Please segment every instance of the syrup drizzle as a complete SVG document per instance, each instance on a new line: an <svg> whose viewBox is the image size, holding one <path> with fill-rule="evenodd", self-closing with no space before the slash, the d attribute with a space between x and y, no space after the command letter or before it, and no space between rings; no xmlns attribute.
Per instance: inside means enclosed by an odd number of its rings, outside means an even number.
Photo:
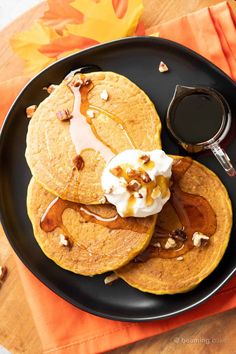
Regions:
<svg viewBox="0 0 236 354"><path fill-rule="evenodd" d="M156 257L165 258L175 258L186 253L193 248L192 237L193 233L197 231L205 234L210 237L216 232L217 223L215 213L207 200L199 195L195 195L182 191L179 185L181 179L190 167L192 163L191 158L183 158L173 165L172 176L171 196L170 201L165 205L158 217L158 221L154 235L152 239L152 243L143 253L136 257L135 261L145 261L150 258ZM62 215L67 208L72 209L79 213L83 218L85 222L90 222L101 225L110 229L120 229L131 230L137 232L144 233L148 231L148 226L143 224L142 220L130 217L126 218L120 217L114 209L114 215L110 217L105 217L95 212L85 205L64 200L56 197L48 206L43 215L40 222L40 227L46 232L51 232L58 228L62 230L73 244L75 241L72 235L71 236L63 223ZM176 216L178 227L183 227L188 239L185 242L177 241L177 247L173 249L165 249L164 246L171 233L173 230L163 228L161 221L166 213L166 209L169 203ZM152 244L158 242L161 244L161 248L154 247ZM79 246L86 249L84 245Z"/></svg>
<svg viewBox="0 0 236 354"><path fill-rule="evenodd" d="M125 135L131 148L135 148L135 145L130 137L124 124L119 118L104 110L93 105L90 105L88 99L88 93L92 90L94 86L91 80L87 79L85 75L82 74L77 77L69 78L68 86L74 95L74 102L73 106L72 117L70 120L70 128L69 128L72 141L75 147L76 152L79 157L84 150L94 150L102 155L107 163L113 156L119 152L103 140L99 135L93 123L93 118L89 117L87 113L89 109L102 114L116 122Z"/></svg>
<svg viewBox="0 0 236 354"><path fill-rule="evenodd" d="M63 223L63 214L66 209L73 209L81 215L85 222L90 222L101 225L108 228L113 230L118 229L130 230L135 232L146 233L148 230L148 225L134 218L124 218L120 217L114 209L114 215L110 217L105 217L91 210L88 206L81 204L63 200L57 197L48 205L40 221L40 226L43 231L47 232L51 232L58 228L65 230L65 234L73 241L73 237L69 234L65 227Z"/></svg>
<svg viewBox="0 0 236 354"><path fill-rule="evenodd" d="M150 180L145 181L145 177L144 173L149 169L154 168L149 166L154 166L154 162L150 160L147 164L143 164L142 166L136 170L133 169L131 165L127 164L122 164L117 172L116 168L109 171L117 177L122 177L126 181L127 185L133 180L136 180L141 186L146 188L146 205L151 206L154 200L152 196L152 192L157 188L158 188L164 199L169 193L169 179L161 175L157 176L154 181ZM130 195L128 200L127 207L125 213L125 217L129 216L134 215L134 206L136 202L135 189ZM127 172L129 170L132 172Z"/></svg>
<svg viewBox="0 0 236 354"><path fill-rule="evenodd" d="M187 193L181 190L179 183L181 179L190 167L192 163L191 158L182 158L173 165L172 174L172 180L173 184L170 188L171 192L171 197L159 215L155 231L152 240L152 244L140 255L136 259L136 261L145 261L153 257L166 258L175 258L186 253L194 247L192 240L192 236L194 232L200 232L210 237L216 232L217 222L215 213L208 201L204 197ZM165 245L173 230L173 229L164 229L162 221L167 214L167 209L173 208L172 217L164 221L165 227L170 219L175 218L175 223L180 228L182 227L188 238L184 242L175 240L177 245L174 249L165 249ZM161 246L160 248L152 246L159 241Z"/></svg>

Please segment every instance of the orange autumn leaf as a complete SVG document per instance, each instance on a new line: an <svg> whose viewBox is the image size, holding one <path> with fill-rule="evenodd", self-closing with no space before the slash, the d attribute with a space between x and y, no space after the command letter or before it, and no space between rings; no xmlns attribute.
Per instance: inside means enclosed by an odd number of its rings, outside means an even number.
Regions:
<svg viewBox="0 0 236 354"><path fill-rule="evenodd" d="M11 41L13 50L25 61L27 73L35 73L42 69L49 64L62 57L88 47L102 42L137 34L141 35L145 33L143 25L138 22L143 10L142 0L47 0L48 8L41 19L27 31L17 34Z"/></svg>
<svg viewBox="0 0 236 354"><path fill-rule="evenodd" d="M45 24L52 27L58 31L62 30L66 24L71 23L80 23L83 21L84 17L82 13L71 6L70 5L73 0L49 0L47 1L48 5L48 9L41 18Z"/></svg>
<svg viewBox="0 0 236 354"><path fill-rule="evenodd" d="M118 18L115 10L114 9L112 0L101 0L97 2L85 0L76 0L71 3L71 5L85 15L85 19L84 23L78 24L68 24L66 27L68 33L94 39L100 42L102 42L133 35L137 26L141 15L143 11L143 5L141 0L129 0L126 10L122 17L123 18ZM119 1L125 5L126 1L124 0ZM118 2L116 2L117 7Z"/></svg>
<svg viewBox="0 0 236 354"><path fill-rule="evenodd" d="M72 52L77 49L77 51L100 43L95 40L88 38L81 37L73 35L69 35L66 37L62 37L57 39L53 41L49 44L44 45L40 47L39 51L43 54L50 58L55 58L59 57L62 53L67 52Z"/></svg>

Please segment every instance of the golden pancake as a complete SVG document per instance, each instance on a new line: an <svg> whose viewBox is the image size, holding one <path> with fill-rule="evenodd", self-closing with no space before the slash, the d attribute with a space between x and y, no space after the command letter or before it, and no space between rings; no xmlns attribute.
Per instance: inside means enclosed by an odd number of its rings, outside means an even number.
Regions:
<svg viewBox="0 0 236 354"><path fill-rule="evenodd" d="M90 276L119 268L128 262L147 246L151 238L155 224L156 216L139 219L133 218L120 218L112 205L90 205L88 206L63 200L46 191L46 190L32 178L28 188L27 201L27 208L29 217L32 223L35 237L39 245L45 254L61 267L76 273Z"/></svg>
<svg viewBox="0 0 236 354"><path fill-rule="evenodd" d="M100 177L107 161L121 151L132 148L136 148L146 151L156 149L161 147L160 137L161 123L154 106L146 94L127 78L112 72L97 72L84 75L77 74L66 79L40 104L30 121L27 136L26 158L33 175L38 182L55 195L64 199L85 204L101 204L103 194L100 183Z"/></svg>
<svg viewBox="0 0 236 354"><path fill-rule="evenodd" d="M182 159L176 158L177 162L173 167L173 184L171 188L171 198L158 216L156 228L150 244L147 249L132 262L115 272L130 285L142 291L157 294L174 294L189 291L197 285L215 269L223 256L229 240L232 223L232 211L230 199L224 186L216 175L204 166L188 158Z"/></svg>

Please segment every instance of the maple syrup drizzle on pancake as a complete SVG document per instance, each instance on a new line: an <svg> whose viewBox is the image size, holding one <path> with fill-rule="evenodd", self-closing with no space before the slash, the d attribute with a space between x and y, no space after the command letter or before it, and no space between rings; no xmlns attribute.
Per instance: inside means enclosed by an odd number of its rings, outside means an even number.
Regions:
<svg viewBox="0 0 236 354"><path fill-rule="evenodd" d="M88 114L89 109L102 114L116 122L126 137L131 148L136 148L132 140L129 136L126 128L123 122L116 116L100 108L89 104L88 97L89 92L93 89L94 86L91 80L81 73L78 77L73 77L66 80L70 81L67 84L74 96L74 102L73 106L72 117L70 120L70 132L71 138L76 150L77 155L79 155L86 150L94 150L100 153L107 163L115 154L119 153L114 148L104 141L98 133L93 123L93 119Z"/></svg>
<svg viewBox="0 0 236 354"><path fill-rule="evenodd" d="M127 185L133 180L140 184L140 188L145 186L146 190L146 205L149 206L153 204L153 199L152 194L157 188L161 193L164 199L169 192L169 179L161 175L157 176L153 182L150 177L146 172L154 167L154 162L150 160L148 163L135 170L132 167L132 165L126 163L116 167L110 170L111 173L117 177L122 178L126 181ZM137 191L128 188L130 195L129 200L128 198L127 208L125 213L125 217L129 217L130 215L134 215L134 208L136 201L135 192ZM142 194L140 198L143 198Z"/></svg>
<svg viewBox="0 0 236 354"><path fill-rule="evenodd" d="M177 247L172 249L165 249L164 247L167 240L173 231L164 229L157 223L154 235L152 239L152 244L142 253L136 257L135 261L145 261L153 257L168 258L175 258L186 253L193 248L192 236L194 232L201 232L207 236L211 236L215 233L217 225L216 217L214 212L208 201L203 197L184 192L179 185L181 179L190 167L192 163L191 158L182 158L173 165L172 174L171 199L164 207L158 218L160 219L165 212L169 202L178 219L179 224L183 229L187 237L185 241L177 241ZM73 244L75 241L73 237L64 226L62 217L65 209L72 209L79 213L86 222L90 222L101 225L110 229L123 229L143 233L148 232L148 226L142 223L142 219L132 218L122 218L115 212L113 216L109 217L105 217L94 212L85 205L64 200L57 197L49 204L40 221L40 226L44 232L51 232L58 228L60 228L70 240ZM158 248L152 245L158 242L163 246ZM79 245L83 248L86 246Z"/></svg>
<svg viewBox="0 0 236 354"><path fill-rule="evenodd" d="M192 235L196 232L200 232L210 237L216 232L217 222L215 213L208 201L204 197L184 192L180 187L179 182L192 164L192 160L189 158L182 158L173 165L172 172L172 180L173 184L170 188L171 192L171 197L159 215L158 218L159 221L166 212L168 207L173 209L179 224L180 230L182 229L186 236L186 240L181 241L175 239L177 247L169 249L165 249L165 245L167 241L174 234L172 229L167 230L162 227L158 221L156 227L151 243L143 253L136 257L136 261L145 261L153 257L168 258L175 258L186 253L194 247L192 240ZM162 247L153 247L155 243L159 243Z"/></svg>
<svg viewBox="0 0 236 354"><path fill-rule="evenodd" d="M85 205L64 200L63 200L58 197L56 197L48 206L43 215L40 221L40 226L43 231L48 232L52 232L57 228L61 228L69 238L73 242L73 236L69 234L65 227L63 223L63 214L66 209L72 209L77 212L81 215L85 222L91 222L106 227L110 229L121 229L128 230L141 233L146 233L148 230L148 226L144 224L142 220L138 220L134 218L121 218L114 209L114 215L110 217L105 217L96 213L91 210Z"/></svg>

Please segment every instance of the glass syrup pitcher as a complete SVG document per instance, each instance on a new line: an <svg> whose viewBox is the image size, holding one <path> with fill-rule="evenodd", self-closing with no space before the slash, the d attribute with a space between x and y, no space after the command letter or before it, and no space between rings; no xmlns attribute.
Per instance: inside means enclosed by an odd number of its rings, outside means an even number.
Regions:
<svg viewBox="0 0 236 354"><path fill-rule="evenodd" d="M229 176L236 176L236 171L231 162L229 157L225 151L221 148L220 143L226 136L231 126L231 113L230 108L226 100L220 93L213 89L205 87L190 87L177 85L174 94L167 111L166 122L167 120L167 126L171 134L184 149L191 153L199 152L207 149L211 150Z"/></svg>

